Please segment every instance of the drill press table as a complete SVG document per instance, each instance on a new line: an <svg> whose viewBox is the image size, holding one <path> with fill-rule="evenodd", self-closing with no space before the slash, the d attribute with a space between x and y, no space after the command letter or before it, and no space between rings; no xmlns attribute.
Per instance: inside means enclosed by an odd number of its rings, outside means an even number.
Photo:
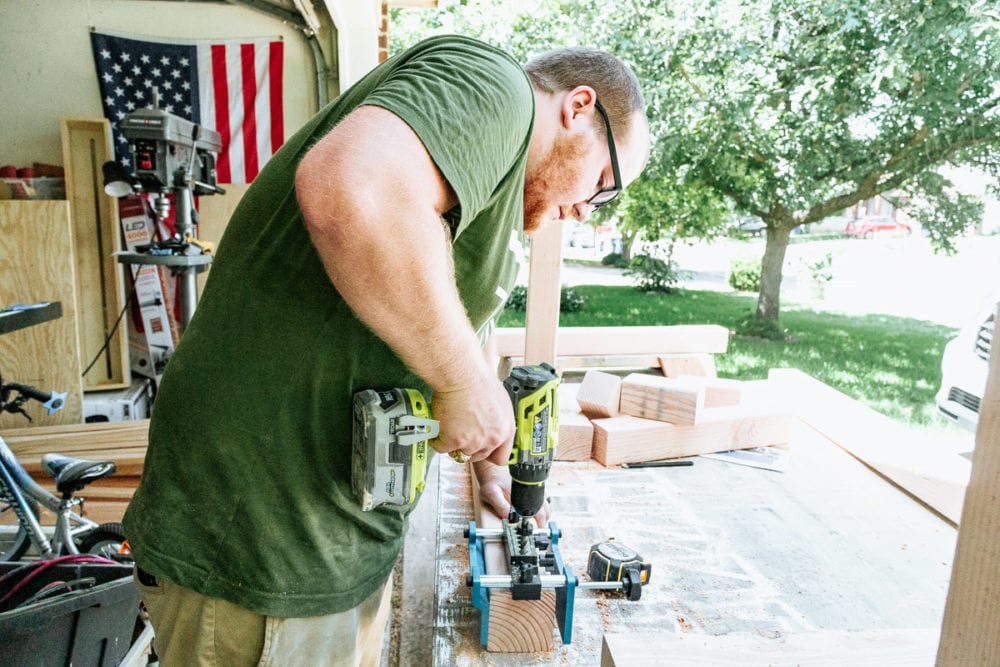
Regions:
<svg viewBox="0 0 1000 667"><path fill-rule="evenodd" d="M629 602L616 595L578 589L573 617L573 642L546 654L489 654L479 644L479 612L473 608L465 579L469 569L464 531L472 515L468 468L443 459L438 466L436 566L432 658L434 665L600 665L603 635L626 632L638 638L660 633L683 639L727 635L777 639L815 631L919 631L888 634L910 645L924 664L932 664L949 583L957 531L953 525L872 471L806 424L796 420L787 471L775 472L699 457L691 467L636 469L606 468L595 462L555 462L546 486L560 530L563 558L574 573L584 579L589 545L613 536L652 563L651 582L638 602ZM402 664L414 664L403 649Z"/></svg>

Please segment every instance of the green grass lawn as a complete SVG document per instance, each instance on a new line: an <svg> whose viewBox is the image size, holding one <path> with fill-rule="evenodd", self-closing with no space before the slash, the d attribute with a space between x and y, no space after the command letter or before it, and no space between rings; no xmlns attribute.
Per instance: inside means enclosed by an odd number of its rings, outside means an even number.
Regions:
<svg viewBox="0 0 1000 667"><path fill-rule="evenodd" d="M783 307L781 321L792 342L780 342L732 337L727 354L715 355L719 376L746 380L766 378L770 368L797 368L890 417L917 426L941 424L933 399L941 378L940 362L945 344L958 330L930 322L884 315L852 316ZM573 289L588 298L582 311L561 314L560 327L693 324L718 324L734 330L739 320L755 310L756 297L706 291L679 290L667 295L641 292L632 287L582 285ZM504 311L498 326L524 326L524 312Z"/></svg>

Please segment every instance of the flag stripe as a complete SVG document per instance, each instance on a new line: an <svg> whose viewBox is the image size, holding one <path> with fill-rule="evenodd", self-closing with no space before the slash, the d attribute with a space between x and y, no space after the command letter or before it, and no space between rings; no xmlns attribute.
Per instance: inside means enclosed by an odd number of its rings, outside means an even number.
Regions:
<svg viewBox="0 0 1000 667"><path fill-rule="evenodd" d="M270 117L270 154L275 153L283 143L284 139L282 93L283 89L283 42L269 42L269 95Z"/></svg>
<svg viewBox="0 0 1000 667"><path fill-rule="evenodd" d="M254 66L257 80L256 84L257 94L254 100L256 127L255 137L258 159L262 156L266 156L272 153L270 137L270 121L269 82L270 72L268 60L270 52L265 48L256 48L254 55Z"/></svg>
<svg viewBox="0 0 1000 667"><path fill-rule="evenodd" d="M244 152L244 170L246 181L251 181L258 171L258 147L256 141L256 119L255 100L257 95L254 55L255 48L252 44L241 44L240 49L241 71L243 84L242 89L242 104L244 112L243 132Z"/></svg>
<svg viewBox="0 0 1000 667"><path fill-rule="evenodd" d="M230 168L231 136L229 124L229 104L228 81L225 62L226 52L225 45L216 44L211 46L211 63L213 95L215 111L215 129L220 134L222 145L230 150L225 149L218 155L217 172L219 181L232 183L232 173Z"/></svg>
<svg viewBox="0 0 1000 667"><path fill-rule="evenodd" d="M231 121L230 134L230 142L227 154L228 164L232 182L237 183L245 182L244 157L245 148L243 134L240 130L245 120L245 112L242 93L243 81L243 70L240 49L229 42L224 49L225 55L224 59L225 71L228 82L227 101Z"/></svg>

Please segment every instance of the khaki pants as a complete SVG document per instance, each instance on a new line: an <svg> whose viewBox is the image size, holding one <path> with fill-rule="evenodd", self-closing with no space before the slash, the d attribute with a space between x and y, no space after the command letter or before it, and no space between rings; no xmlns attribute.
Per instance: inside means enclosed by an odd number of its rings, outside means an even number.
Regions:
<svg viewBox="0 0 1000 667"><path fill-rule="evenodd" d="M144 574L145 583L136 575L134 579L148 612L155 635L154 647L163 667L220 665L225 667L283 665L327 665L341 667L373 667L379 664L392 590L391 578L358 606L344 612L318 617L290 618L268 617L219 599L210 598L162 579L150 582Z"/></svg>

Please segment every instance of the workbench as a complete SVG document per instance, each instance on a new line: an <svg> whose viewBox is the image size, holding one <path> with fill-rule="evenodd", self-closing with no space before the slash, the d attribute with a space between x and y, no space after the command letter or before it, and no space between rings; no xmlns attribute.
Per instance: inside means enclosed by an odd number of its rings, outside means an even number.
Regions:
<svg viewBox="0 0 1000 667"><path fill-rule="evenodd" d="M777 642L818 631L884 631L910 645L912 664L933 664L958 535L954 524L905 493L803 422L795 419L787 469L780 473L697 456L692 467L634 469L606 468L595 462L555 462L547 484L565 563L584 580L589 545L613 536L652 563L651 581L637 603L608 592L577 590L571 643L546 654L488 654L479 644L480 612L473 607L465 580L469 570L465 531L472 514L469 468L442 459L434 468L437 476L435 603L433 614L433 665L600 665L603 637L626 633L638 643L645 637L699 638L754 637ZM667 653L659 664L672 664Z"/></svg>

